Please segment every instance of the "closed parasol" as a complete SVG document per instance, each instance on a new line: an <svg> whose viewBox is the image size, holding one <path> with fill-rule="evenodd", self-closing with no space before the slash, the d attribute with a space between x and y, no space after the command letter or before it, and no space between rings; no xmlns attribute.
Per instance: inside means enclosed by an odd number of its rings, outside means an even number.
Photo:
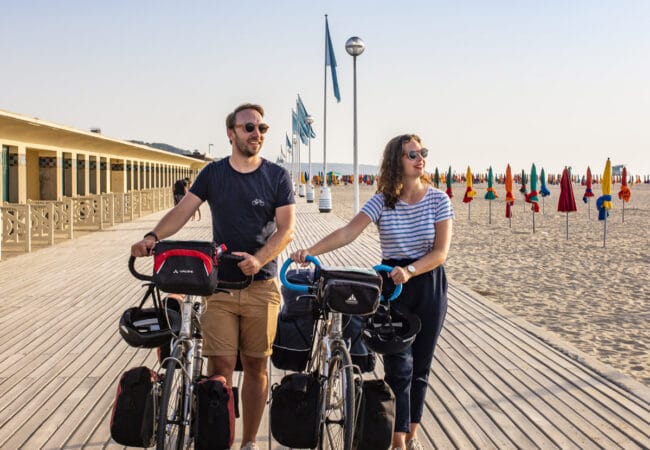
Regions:
<svg viewBox="0 0 650 450"><path fill-rule="evenodd" d="M491 165L488 170L487 187L487 191L484 198L490 201L489 206L489 222L491 225L491 201L498 198L496 191L493 186L493 171Z"/></svg>
<svg viewBox="0 0 650 450"><path fill-rule="evenodd" d="M476 193L472 187L472 180L473 176L470 168L468 165L466 173L466 190L463 199L463 203L468 203L468 220L472 219L471 218L471 202L476 195Z"/></svg>
<svg viewBox="0 0 650 450"><path fill-rule="evenodd" d="M618 193L618 198L622 200L622 222L624 222L625 203L629 203L631 195L631 191L627 183L627 171L626 167L623 167L622 172L621 187Z"/></svg>
<svg viewBox="0 0 650 450"><path fill-rule="evenodd" d="M512 210L512 206L515 200L514 196L512 192L513 186L513 179L512 174L511 167L508 163L506 170L505 182L506 198L506 216L509 220L509 226L511 226Z"/></svg>
<svg viewBox="0 0 650 450"><path fill-rule="evenodd" d="M433 178L434 186L437 188L439 188L440 182L440 177L438 168L436 166Z"/></svg>
<svg viewBox="0 0 650 450"><path fill-rule="evenodd" d="M533 163L531 168L530 183L530 192L525 195L525 202L531 203L533 234L535 231L535 213L539 211L539 201L537 189L537 184L538 178L535 164Z"/></svg>
<svg viewBox="0 0 650 450"><path fill-rule="evenodd" d="M566 237L569 238L569 230L568 213L577 211L577 209L571 181L568 169L565 167L562 173L560 184L560 192L557 211L566 213Z"/></svg>
<svg viewBox="0 0 650 450"><path fill-rule="evenodd" d="M449 198L453 198L452 187L452 175L451 166L449 166L448 172L446 176L446 185L447 187L446 192Z"/></svg>
<svg viewBox="0 0 650 450"><path fill-rule="evenodd" d="M611 163L609 157L606 162L606 163L601 182L602 195L597 199L596 206L599 212L599 220L603 221L603 247L606 247L606 222L609 214L608 210L612 208L611 185Z"/></svg>

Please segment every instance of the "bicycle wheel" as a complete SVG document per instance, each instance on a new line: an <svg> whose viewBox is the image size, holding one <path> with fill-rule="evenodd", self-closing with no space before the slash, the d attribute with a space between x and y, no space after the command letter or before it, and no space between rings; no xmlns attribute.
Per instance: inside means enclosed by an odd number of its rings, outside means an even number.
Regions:
<svg viewBox="0 0 650 450"><path fill-rule="evenodd" d="M186 442L189 438L187 431L187 427L183 413L183 404L187 387L185 384L185 375L180 362L183 360L182 349L180 346L176 346L172 353L172 359L167 360L163 384L163 389L158 411L156 438L156 447L158 450L169 449L179 450L185 448Z"/></svg>
<svg viewBox="0 0 650 450"><path fill-rule="evenodd" d="M325 403L325 416L320 427L320 436L319 449L344 450L350 450L352 446L354 426L355 409L354 405L355 391L351 359L346 348L336 342L332 349L332 357L330 361L329 373L323 398Z"/></svg>

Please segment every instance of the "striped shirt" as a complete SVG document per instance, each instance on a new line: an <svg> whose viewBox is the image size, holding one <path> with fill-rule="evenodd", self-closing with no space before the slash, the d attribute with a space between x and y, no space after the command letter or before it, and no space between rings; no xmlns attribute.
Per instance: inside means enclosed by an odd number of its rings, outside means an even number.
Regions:
<svg viewBox="0 0 650 450"><path fill-rule="evenodd" d="M379 233L383 259L417 259L432 251L435 238L435 224L440 221L453 218L453 210L451 202L446 193L442 191L429 186L427 192L423 198L415 204L408 204L402 200L398 200L393 210L385 207L384 196L380 193L376 194L367 201L361 209L377 226Z"/></svg>

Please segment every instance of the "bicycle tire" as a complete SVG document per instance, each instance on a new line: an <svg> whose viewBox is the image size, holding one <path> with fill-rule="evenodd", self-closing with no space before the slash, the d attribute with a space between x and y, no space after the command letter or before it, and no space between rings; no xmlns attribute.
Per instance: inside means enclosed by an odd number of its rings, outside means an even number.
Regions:
<svg viewBox="0 0 650 450"><path fill-rule="evenodd" d="M189 428L183 415L183 403L187 387L185 383L185 374L180 362L183 361L182 348L176 345L172 353L172 357L167 360L162 392L157 418L156 441L156 450L180 450L186 447L190 436L188 432Z"/></svg>
<svg viewBox="0 0 650 450"><path fill-rule="evenodd" d="M338 343L333 343L328 376L324 391L323 400L325 404L325 415L320 425L319 450L351 450L353 439L355 415L355 390L351 358L346 347Z"/></svg>

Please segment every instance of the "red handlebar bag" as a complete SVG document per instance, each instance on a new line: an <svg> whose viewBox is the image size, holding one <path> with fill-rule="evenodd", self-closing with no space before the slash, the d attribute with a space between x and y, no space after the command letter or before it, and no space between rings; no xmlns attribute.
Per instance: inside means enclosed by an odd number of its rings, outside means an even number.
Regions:
<svg viewBox="0 0 650 450"><path fill-rule="evenodd" d="M217 285L218 280L217 273L217 247L214 242L204 241L176 241L164 240L158 242L154 249L154 272L153 277L155 285L162 291L170 293L176 293L207 296L213 293Z"/></svg>

